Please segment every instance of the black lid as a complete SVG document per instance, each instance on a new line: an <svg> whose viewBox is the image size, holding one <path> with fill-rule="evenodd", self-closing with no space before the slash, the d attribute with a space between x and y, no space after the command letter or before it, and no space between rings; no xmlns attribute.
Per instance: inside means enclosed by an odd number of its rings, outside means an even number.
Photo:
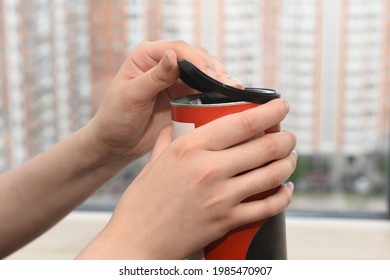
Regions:
<svg viewBox="0 0 390 280"><path fill-rule="evenodd" d="M185 59L179 59L178 63L180 70L180 77L182 81L192 88L198 90L204 94L202 101L207 103L220 102L247 101L247 102L258 103L262 104L274 99L281 97L275 90L266 88L251 88L239 89L222 83L214 79L207 75Z"/></svg>

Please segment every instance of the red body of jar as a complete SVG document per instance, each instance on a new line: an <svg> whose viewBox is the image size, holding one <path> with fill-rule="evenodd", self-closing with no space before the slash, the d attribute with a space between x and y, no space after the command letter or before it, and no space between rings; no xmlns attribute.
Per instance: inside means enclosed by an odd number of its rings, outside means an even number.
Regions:
<svg viewBox="0 0 390 280"><path fill-rule="evenodd" d="M230 260L257 259L286 259L286 250L285 223L284 212L277 216L251 224L238 228L230 232L224 237L208 245L204 250L204 258L214 260ZM177 98L171 101L171 109L174 138L178 137L183 134L218 118L226 115L235 113L261 105L248 102L233 102L209 104L201 104L197 94L179 98ZM245 200L258 200L268 196L276 192L277 188L258 194ZM278 125L264 132L269 133L280 131L280 126ZM263 227L266 228L263 233Z"/></svg>

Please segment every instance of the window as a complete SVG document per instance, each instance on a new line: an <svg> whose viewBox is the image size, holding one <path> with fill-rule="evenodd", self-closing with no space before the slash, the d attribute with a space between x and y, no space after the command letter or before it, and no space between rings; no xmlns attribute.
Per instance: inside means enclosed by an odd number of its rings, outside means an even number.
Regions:
<svg viewBox="0 0 390 280"><path fill-rule="evenodd" d="M282 126L297 133L299 159L297 169L291 179L297 187L289 212L294 213L332 215L389 216L389 160L390 36L389 15L390 1L287 0L273 1L244 0L212 1L187 0L179 1L159 0L153 1L131 0L121 2L121 9L117 9L118 1L101 0L57 1L38 1L0 1L0 27L1 99L0 105L1 117L0 142L7 146L0 153L0 169L4 171L20 163L39 151L39 145L46 147L85 124L97 109L95 105L107 89L107 81L113 78L126 52L144 40L171 39L185 39L188 43L202 45L224 62L230 75L250 86L271 87L279 91L291 103L291 112ZM123 191L137 174L147 160L147 155L125 169L102 188L81 207L85 209L112 209ZM42 106L27 119L24 104L42 102ZM29 122L42 122L37 128L28 130ZM12 134L15 141L7 141ZM34 142L34 150L27 149ZM116 38L109 43L106 38ZM48 123L50 117L57 121Z"/></svg>

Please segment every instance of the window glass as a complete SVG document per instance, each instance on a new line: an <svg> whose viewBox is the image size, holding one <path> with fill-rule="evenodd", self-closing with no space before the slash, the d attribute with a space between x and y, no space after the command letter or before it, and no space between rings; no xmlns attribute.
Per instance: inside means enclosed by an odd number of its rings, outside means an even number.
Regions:
<svg viewBox="0 0 390 280"><path fill-rule="evenodd" d="M107 0L40 0L24 1L0 0L0 171L5 171L20 164L86 124L96 111L112 79L130 50L143 41L181 39L191 44L203 46L223 62L229 74L249 86L275 88L290 102L291 112L281 126L295 132L298 138L297 150L299 157L297 169L291 178L296 188L290 211L317 211L323 213L388 213L390 52L390 0L358 0L343 1L335 0L232 0L220 1L198 0L156 0L152 1L134 0L113 1ZM84 209L112 209L120 196L138 173L147 160L147 155L125 169L83 204Z"/></svg>

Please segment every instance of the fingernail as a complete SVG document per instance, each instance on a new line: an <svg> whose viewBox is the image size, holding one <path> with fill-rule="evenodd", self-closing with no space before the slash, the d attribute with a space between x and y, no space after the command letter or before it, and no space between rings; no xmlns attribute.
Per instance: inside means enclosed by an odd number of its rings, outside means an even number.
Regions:
<svg viewBox="0 0 390 280"><path fill-rule="evenodd" d="M295 149L291 151L291 154L297 158L298 156L298 155Z"/></svg>
<svg viewBox="0 0 390 280"><path fill-rule="evenodd" d="M284 103L287 110L288 112L290 109L290 104L285 100L284 99Z"/></svg>
<svg viewBox="0 0 390 280"><path fill-rule="evenodd" d="M285 183L284 186L288 188L293 192L294 190L294 184L291 182L287 182L289 183Z"/></svg>
<svg viewBox="0 0 390 280"><path fill-rule="evenodd" d="M206 70L205 71L206 74L214 79L215 79L224 84L238 88L243 89L245 88L244 84L240 81L226 74L224 74L216 73L214 68L208 66Z"/></svg>
<svg viewBox="0 0 390 280"><path fill-rule="evenodd" d="M169 72L171 71L174 65L171 61L173 51L171 50L167 50L164 54L160 61L161 65L164 70L164 71Z"/></svg>
<svg viewBox="0 0 390 280"><path fill-rule="evenodd" d="M225 84L229 85L234 87L243 89L244 87L243 83L236 79L231 77L231 76L223 74L218 76L219 79L218 80Z"/></svg>

